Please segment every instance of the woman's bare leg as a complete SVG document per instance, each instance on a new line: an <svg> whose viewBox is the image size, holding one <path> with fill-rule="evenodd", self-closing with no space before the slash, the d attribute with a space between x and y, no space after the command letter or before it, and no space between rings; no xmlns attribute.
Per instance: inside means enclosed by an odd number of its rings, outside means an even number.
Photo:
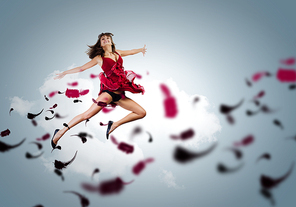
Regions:
<svg viewBox="0 0 296 207"><path fill-rule="evenodd" d="M118 105L127 110L132 111L132 112L123 118L116 122L113 122L113 123L109 132L109 134L113 131L119 126L125 123L126 123L139 119L144 118L146 115L146 111L137 103L131 99L129 98L123 98L125 99L121 99L117 102L114 102Z"/></svg>
<svg viewBox="0 0 296 207"><path fill-rule="evenodd" d="M83 121L89 119L93 116L97 114L102 108L103 107L96 105L98 104L93 103L89 109L83 113L78 115L71 120L68 124L69 127L71 128ZM108 104L112 101L112 98L108 93L104 92L96 99L97 102L102 101L100 102L104 102ZM58 131L55 135L53 139L54 144L56 144L61 137L68 131L68 127L64 127L64 128Z"/></svg>

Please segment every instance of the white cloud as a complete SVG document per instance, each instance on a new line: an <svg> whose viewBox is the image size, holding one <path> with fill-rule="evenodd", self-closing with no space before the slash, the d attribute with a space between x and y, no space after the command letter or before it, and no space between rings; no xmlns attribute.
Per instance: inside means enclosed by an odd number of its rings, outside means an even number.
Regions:
<svg viewBox="0 0 296 207"><path fill-rule="evenodd" d="M31 102L15 96L16 97L10 98L11 103L10 108L12 108L22 116L28 115L27 114L34 105L36 103L32 102Z"/></svg>
<svg viewBox="0 0 296 207"><path fill-rule="evenodd" d="M172 94L177 99L178 113L177 118L169 119L164 117L163 96L160 90L159 85L162 81L148 81L144 79L135 81L145 87L146 93L143 95L127 93L127 96L131 98L141 105L147 111L147 115L144 119L134 122L126 124L116 129L112 134L120 141L132 144L135 148L134 153L128 155L118 150L116 146L110 140L106 140L105 135L106 127L99 126L99 122L107 123L110 120L118 120L122 118L130 112L118 107L112 112L105 114L101 112L90 119L86 127L84 122L77 125L69 130L59 142L58 144L62 146L62 151L56 150L48 157L43 157L44 164L51 171L53 166L48 165L56 159L62 161L69 161L74 155L76 150L78 150L77 156L74 162L67 167L67 171L72 171L90 176L95 168L99 168L100 172L118 176L123 175L127 170L131 170L132 166L145 157L143 151L134 141L129 139L131 133L134 127L140 125L144 126L145 130L151 132L155 139L165 136L167 142L179 143L196 146L202 142L211 141L215 140L215 133L221 130L219 121L215 114L208 111L209 103L206 97L199 95L200 101L194 105L192 101L197 95L190 96L178 88L176 83L172 80L163 81L170 89ZM27 113L32 106L40 109L44 108L44 112L37 118L38 126L42 127L46 132L53 133L54 129L63 127L63 122L67 123L75 116L84 112L92 105L92 98L97 98L99 81L98 79L83 79L78 77L78 74L67 75L62 80L53 80L54 75L60 71L55 71L46 78L44 83L39 89L41 96L47 95L53 91L64 91L68 88L85 89L90 89L89 93L79 98L83 103L73 103L73 99L69 99L63 94L57 94L48 101L43 98L35 102L24 101L17 97L13 97L11 105L21 114ZM185 142L179 141L171 141L168 137L172 134L179 134L183 131L188 129L189 127L194 129L195 133L195 138ZM53 110L66 118L62 119L55 118L46 122L45 116L52 117L51 113L46 111L56 103L59 105ZM163 171L164 174L163 179L172 187L176 187L175 180L171 172ZM81 132L87 132L94 137L83 144L77 136L70 136ZM160 151L155 150L151 156L157 159L161 159ZM76 81L80 84L76 87L67 86L68 84Z"/></svg>
<svg viewBox="0 0 296 207"><path fill-rule="evenodd" d="M176 184L176 179L171 171L169 171L162 169L161 172L160 176L159 174L160 181L166 184L168 188L174 188L179 190L180 189L185 189L185 186L184 185L180 186Z"/></svg>

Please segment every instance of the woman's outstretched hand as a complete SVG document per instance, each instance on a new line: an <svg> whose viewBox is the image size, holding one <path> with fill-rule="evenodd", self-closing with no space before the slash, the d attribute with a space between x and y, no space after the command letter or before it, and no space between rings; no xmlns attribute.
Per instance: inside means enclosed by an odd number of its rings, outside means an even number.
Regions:
<svg viewBox="0 0 296 207"><path fill-rule="evenodd" d="M147 50L146 45L145 43L144 48L143 46L141 53L142 51L143 55L144 57Z"/></svg>
<svg viewBox="0 0 296 207"><path fill-rule="evenodd" d="M55 78L54 76L55 81L57 79L60 79L64 77L66 75L63 73L58 73L57 73Z"/></svg>

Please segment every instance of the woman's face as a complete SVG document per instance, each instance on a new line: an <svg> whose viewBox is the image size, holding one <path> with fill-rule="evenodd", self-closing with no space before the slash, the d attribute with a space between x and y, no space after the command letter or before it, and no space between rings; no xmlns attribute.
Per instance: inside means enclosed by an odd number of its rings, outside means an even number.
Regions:
<svg viewBox="0 0 296 207"><path fill-rule="evenodd" d="M105 35L101 37L100 42L102 47L106 46L107 45L112 45L112 40L110 36Z"/></svg>

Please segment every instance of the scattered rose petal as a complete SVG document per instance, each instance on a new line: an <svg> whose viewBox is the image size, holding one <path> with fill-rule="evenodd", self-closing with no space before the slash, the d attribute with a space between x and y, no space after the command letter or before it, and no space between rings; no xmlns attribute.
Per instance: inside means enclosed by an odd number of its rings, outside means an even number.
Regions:
<svg viewBox="0 0 296 207"><path fill-rule="evenodd" d="M193 129L190 128L190 129L184 131L179 135L171 135L170 137L175 140L177 139L186 140L192 138L194 136L194 132Z"/></svg>
<svg viewBox="0 0 296 207"><path fill-rule="evenodd" d="M112 108L108 109L107 107L104 107L102 110L103 113L108 113L114 110L116 108Z"/></svg>
<svg viewBox="0 0 296 207"><path fill-rule="evenodd" d="M282 124L279 120L275 119L273 122L275 125L279 127L283 130L284 128Z"/></svg>
<svg viewBox="0 0 296 207"><path fill-rule="evenodd" d="M57 107L57 104L55 104L51 107L49 108L52 109L53 109Z"/></svg>
<svg viewBox="0 0 296 207"><path fill-rule="evenodd" d="M260 192L262 196L269 200L270 200L271 204L271 205L275 205L275 201L271 192L269 192L271 191L264 188L262 188Z"/></svg>
<svg viewBox="0 0 296 207"><path fill-rule="evenodd" d="M0 141L0 152L4 152L9 151L9 150L20 146L26 139L25 137L21 142L15 145L9 145L5 143Z"/></svg>
<svg viewBox="0 0 296 207"><path fill-rule="evenodd" d="M284 59L280 61L282 64L287 65L294 65L295 63L295 58L291 57L291 58Z"/></svg>
<svg viewBox="0 0 296 207"><path fill-rule="evenodd" d="M48 100L49 102L49 100L46 96L45 94L44 97L47 102Z"/></svg>
<svg viewBox="0 0 296 207"><path fill-rule="evenodd" d="M46 133L46 134L41 137L42 138L38 138L35 140L40 141L44 141L50 138L50 134L48 133Z"/></svg>
<svg viewBox="0 0 296 207"><path fill-rule="evenodd" d="M57 169L54 170L54 171L57 175L61 177L62 181L64 181L64 177L62 171L61 171Z"/></svg>
<svg viewBox="0 0 296 207"><path fill-rule="evenodd" d="M223 104L220 105L220 112L223 114L228 114L234 110L241 106L244 100L243 98L239 103L234 106L230 106Z"/></svg>
<svg viewBox="0 0 296 207"><path fill-rule="evenodd" d="M135 175L139 175L143 170L145 168L146 164L154 161L154 160L153 158L149 158L143 161L140 161L135 165L134 166L132 170L132 171Z"/></svg>
<svg viewBox="0 0 296 207"><path fill-rule="evenodd" d="M28 119L33 119L38 116L42 113L44 109L42 109L41 112L40 112L37 114L28 113L27 116Z"/></svg>
<svg viewBox="0 0 296 207"><path fill-rule="evenodd" d="M1 137L7 136L11 133L9 129L7 129L1 132Z"/></svg>
<svg viewBox="0 0 296 207"><path fill-rule="evenodd" d="M60 170L65 168L70 164L73 162L76 157L77 153L77 150L74 156L71 160L67 162L63 162L56 160L55 160L54 164L55 168Z"/></svg>
<svg viewBox="0 0 296 207"><path fill-rule="evenodd" d="M83 102L81 100L77 99L73 100L74 103Z"/></svg>
<svg viewBox="0 0 296 207"><path fill-rule="evenodd" d="M51 99L56 93L57 95L58 91L54 91L50 93L49 96Z"/></svg>
<svg viewBox="0 0 296 207"><path fill-rule="evenodd" d="M37 124L36 120L32 119L31 121L32 121L33 126L37 126Z"/></svg>
<svg viewBox="0 0 296 207"><path fill-rule="evenodd" d="M36 144L38 148L38 150L40 150L42 149L42 144L37 142L31 142L29 143Z"/></svg>
<svg viewBox="0 0 296 207"><path fill-rule="evenodd" d="M11 108L10 108L9 115L11 115L11 112L15 109Z"/></svg>
<svg viewBox="0 0 296 207"><path fill-rule="evenodd" d="M236 159L240 160L242 157L243 156L242 151L236 148L228 148L226 149L232 151L235 155Z"/></svg>
<svg viewBox="0 0 296 207"><path fill-rule="evenodd" d="M41 156L44 152L41 152L41 153L37 155L33 155L28 152L26 152L26 158L29 159L35 159Z"/></svg>
<svg viewBox="0 0 296 207"><path fill-rule="evenodd" d="M281 82L295 82L296 80L296 71L292 69L287 69L279 68L277 72L277 79Z"/></svg>
<svg viewBox="0 0 296 207"><path fill-rule="evenodd" d="M268 189L274 188L275 187L285 180L291 173L293 169L294 165L294 162L293 162L289 170L286 174L279 178L272 178L268 176L264 175L261 175L260 182L262 187Z"/></svg>
<svg viewBox="0 0 296 207"><path fill-rule="evenodd" d="M88 198L87 198L79 193L78 193L74 191L64 191L64 193L71 193L78 196L80 200L80 203L82 207L86 207L89 206L90 203Z"/></svg>
<svg viewBox="0 0 296 207"><path fill-rule="evenodd" d="M252 84L247 78L245 79L247 86L251 87L252 85Z"/></svg>
<svg viewBox="0 0 296 207"><path fill-rule="evenodd" d="M95 169L94 170L91 177L93 179L94 174L99 173L101 171L97 168Z"/></svg>
<svg viewBox="0 0 296 207"><path fill-rule="evenodd" d="M257 162L262 159L266 159L270 160L271 159L271 155L269 153L265 153L261 155L257 160Z"/></svg>
<svg viewBox="0 0 296 207"><path fill-rule="evenodd" d="M235 142L234 145L234 146L238 147L243 146L247 146L253 143L254 142L254 138L253 135L249 135L247 136L240 141L239 142Z"/></svg>
<svg viewBox="0 0 296 207"><path fill-rule="evenodd" d="M76 81L77 82L67 83L69 86L74 86L72 87L78 86L78 82Z"/></svg>
<svg viewBox="0 0 296 207"><path fill-rule="evenodd" d="M223 173L230 173L238 171L239 169L243 167L244 164L243 163L240 165L236 167L232 168L230 168L221 163L220 162L217 166L217 168L218 172Z"/></svg>

